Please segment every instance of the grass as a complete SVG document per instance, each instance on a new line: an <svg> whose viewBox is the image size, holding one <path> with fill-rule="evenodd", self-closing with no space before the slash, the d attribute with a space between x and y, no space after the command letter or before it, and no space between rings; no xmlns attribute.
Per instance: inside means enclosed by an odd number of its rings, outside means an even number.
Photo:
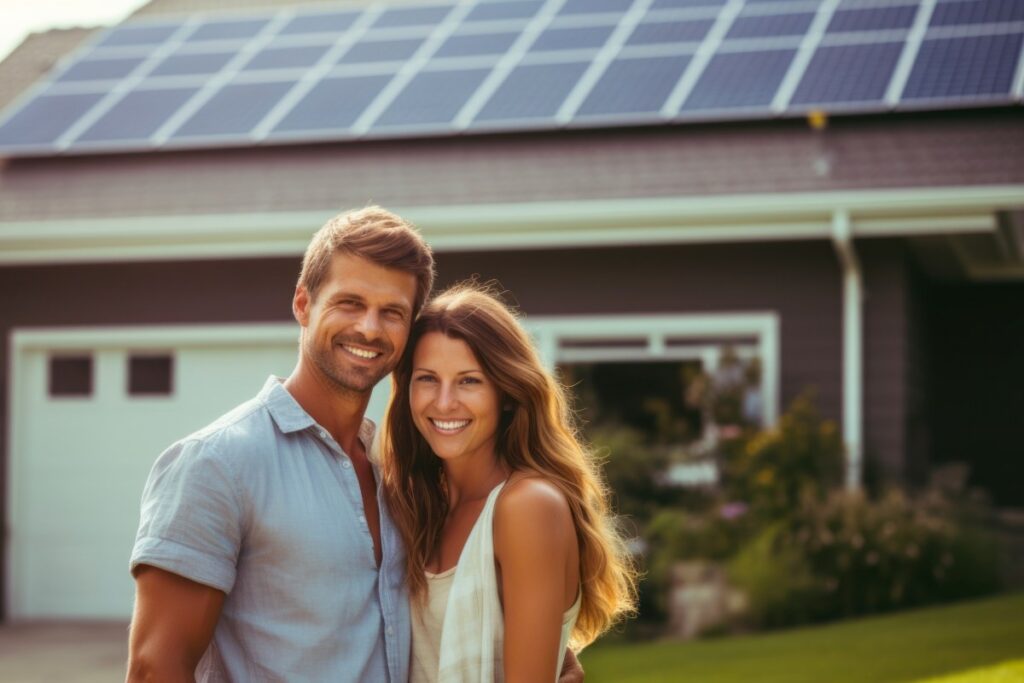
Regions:
<svg viewBox="0 0 1024 683"><path fill-rule="evenodd" d="M930 678L926 681L920 681L920 683L1024 683L1024 659L1008 662L999 665L983 667L947 676L936 678Z"/></svg>
<svg viewBox="0 0 1024 683"><path fill-rule="evenodd" d="M901 683L966 671L965 678L940 679L941 683L973 683L992 680L1016 683L1021 663L1007 661L1024 658L1024 592L982 600L774 633L690 642L663 642L639 644L602 643L585 650L581 657L588 683L655 683L673 681L735 683ZM1006 678L970 678L973 669L1006 662Z"/></svg>

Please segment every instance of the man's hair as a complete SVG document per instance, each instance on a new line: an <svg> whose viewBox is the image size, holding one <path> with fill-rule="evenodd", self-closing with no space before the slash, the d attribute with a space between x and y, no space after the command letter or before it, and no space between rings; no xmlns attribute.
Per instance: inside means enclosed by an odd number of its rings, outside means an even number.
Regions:
<svg viewBox="0 0 1024 683"><path fill-rule="evenodd" d="M337 253L345 253L363 258L377 265L409 273L415 276L417 285L413 314L417 314L428 297L434 281L434 263L432 251L412 224L393 213L377 206L370 206L365 208L342 213L332 218L316 232L305 252L298 284L305 287L311 299L315 298L329 271L333 255Z"/></svg>

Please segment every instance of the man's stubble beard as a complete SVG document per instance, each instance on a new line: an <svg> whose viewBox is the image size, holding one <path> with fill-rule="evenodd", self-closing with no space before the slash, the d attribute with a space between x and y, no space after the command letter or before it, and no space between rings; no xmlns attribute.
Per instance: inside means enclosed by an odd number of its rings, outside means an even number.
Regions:
<svg viewBox="0 0 1024 683"><path fill-rule="evenodd" d="M321 374L339 394L354 395L362 397L372 392L373 388L394 368L387 367L378 376L374 376L368 368L364 370L360 368L351 366L346 367L336 359L335 353L344 353L344 351L336 351L336 346L344 340L333 339L329 349L324 349L318 346L313 339L307 338L305 342L305 353L313 362ZM365 342L351 340L355 343L366 346L376 347L385 355L390 354L390 349L381 348L377 345L372 345Z"/></svg>

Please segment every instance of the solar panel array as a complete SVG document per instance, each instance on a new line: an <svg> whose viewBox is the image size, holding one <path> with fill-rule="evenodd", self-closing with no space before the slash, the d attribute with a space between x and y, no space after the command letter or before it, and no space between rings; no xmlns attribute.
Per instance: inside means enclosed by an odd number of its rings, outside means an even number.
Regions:
<svg viewBox="0 0 1024 683"><path fill-rule="evenodd" d="M1024 89L1024 0L458 0L432 4L290 9L259 15L198 15L175 19L134 20L103 32L49 74L0 118L0 152L9 156L84 153L576 127L657 124L689 121L802 115L815 108L835 113L1020 103Z"/></svg>

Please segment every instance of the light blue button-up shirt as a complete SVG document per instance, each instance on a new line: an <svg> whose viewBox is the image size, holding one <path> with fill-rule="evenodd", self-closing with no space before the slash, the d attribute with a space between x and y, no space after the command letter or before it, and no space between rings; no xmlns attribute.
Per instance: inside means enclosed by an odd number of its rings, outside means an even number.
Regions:
<svg viewBox="0 0 1024 683"><path fill-rule="evenodd" d="M410 634L408 599L403 581L404 551L379 489L382 563L378 571L357 477L349 459L327 431L318 425L299 405L276 378L271 377L257 397L245 403L202 430L172 445L155 463L143 493L140 526L131 559L132 570L139 564L153 565L227 593L211 645L196 672L199 681L375 682L405 683L408 673ZM369 452L374 426L366 420L359 437Z"/></svg>

